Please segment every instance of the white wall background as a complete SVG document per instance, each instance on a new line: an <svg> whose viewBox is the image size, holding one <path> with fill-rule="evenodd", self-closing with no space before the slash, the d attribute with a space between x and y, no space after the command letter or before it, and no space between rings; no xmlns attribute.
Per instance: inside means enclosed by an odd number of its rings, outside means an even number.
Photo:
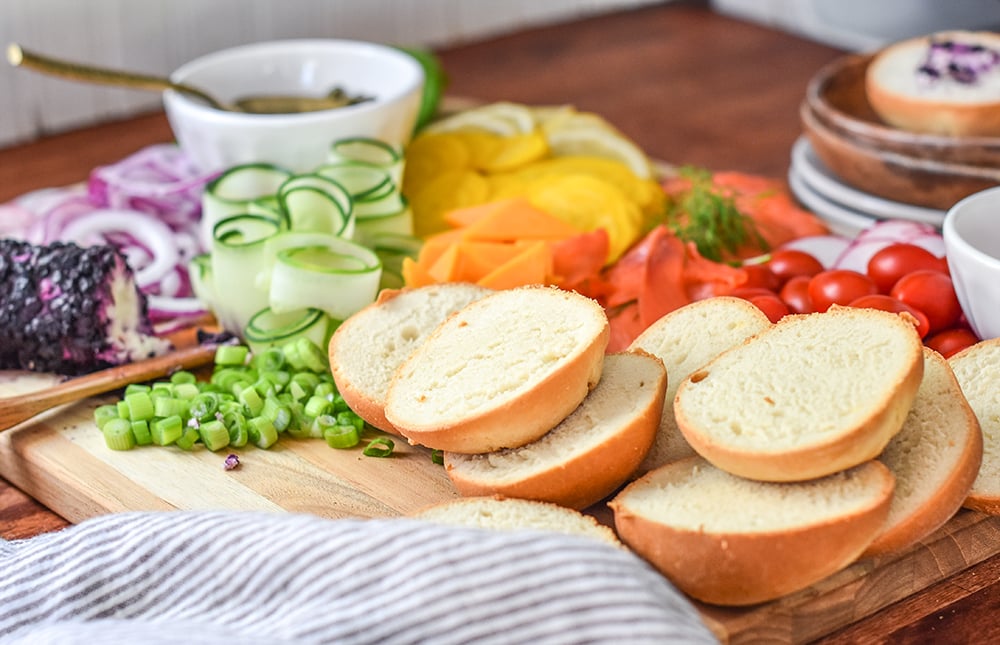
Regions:
<svg viewBox="0 0 1000 645"><path fill-rule="evenodd" d="M572 19L597 13L655 3L665 0L0 0L0 47L13 42L45 54L105 66L166 75L183 62L218 49L249 42L281 38L342 37L411 46L442 46L494 35L520 28ZM9 66L5 59L0 67L0 147L44 135L159 107L158 94L72 82Z"/></svg>

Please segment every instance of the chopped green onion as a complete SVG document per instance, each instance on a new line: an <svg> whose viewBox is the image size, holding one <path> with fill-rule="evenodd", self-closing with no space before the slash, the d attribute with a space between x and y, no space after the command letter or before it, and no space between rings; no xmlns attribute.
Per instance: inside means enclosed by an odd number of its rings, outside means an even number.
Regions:
<svg viewBox="0 0 1000 645"><path fill-rule="evenodd" d="M443 450L438 449L434 449L431 453L431 459L433 463L440 465L444 465L444 454Z"/></svg>
<svg viewBox="0 0 1000 645"><path fill-rule="evenodd" d="M184 370L179 370L170 375L170 382L173 384L193 384L197 381L196 377L192 372Z"/></svg>
<svg viewBox="0 0 1000 645"><path fill-rule="evenodd" d="M102 430L108 420L120 418L118 412L118 407L113 404L105 404L97 407L94 411L94 418L96 426Z"/></svg>
<svg viewBox="0 0 1000 645"><path fill-rule="evenodd" d="M258 415L263 407L263 400L257 391L253 386L248 386L240 391L237 396L239 400L250 412L254 416Z"/></svg>
<svg viewBox="0 0 1000 645"><path fill-rule="evenodd" d="M135 391L130 394L126 394L124 398L129 410L129 419L134 420L148 420L154 417L154 405L153 401L148 393L144 391Z"/></svg>
<svg viewBox="0 0 1000 645"><path fill-rule="evenodd" d="M199 429L191 426L188 426L183 429L181 436L176 439L175 444L183 450L192 450L195 443L199 440L200 436Z"/></svg>
<svg viewBox="0 0 1000 645"><path fill-rule="evenodd" d="M354 425L345 425L335 424L324 428L322 436L328 445L333 448L340 449L352 448L360 442L360 438L357 430Z"/></svg>
<svg viewBox="0 0 1000 645"><path fill-rule="evenodd" d="M265 417L258 416L253 418L248 421L249 427L249 436L251 441L260 448L266 449L272 446L278 439L278 433L275 427L271 421Z"/></svg>
<svg viewBox="0 0 1000 645"><path fill-rule="evenodd" d="M190 383L180 383L174 385L172 389L172 393L175 398L186 400L190 400L194 398L199 394L200 390L196 384Z"/></svg>
<svg viewBox="0 0 1000 645"><path fill-rule="evenodd" d="M249 353L249 347L241 345L221 345L216 349L215 360L216 365L225 366L244 365Z"/></svg>
<svg viewBox="0 0 1000 645"><path fill-rule="evenodd" d="M305 414L311 417L317 417L328 414L332 409L332 403L327 399L321 396L312 395L305 404L304 410Z"/></svg>
<svg viewBox="0 0 1000 645"><path fill-rule="evenodd" d="M133 383L129 384L125 387L124 394L126 397L130 394L138 392L142 392L149 393L151 390L151 386L143 384Z"/></svg>
<svg viewBox="0 0 1000 645"><path fill-rule="evenodd" d="M285 357L283 352L278 347L269 347L253 355L252 363L260 372L275 372L281 370L285 365Z"/></svg>
<svg viewBox="0 0 1000 645"><path fill-rule="evenodd" d="M169 445L175 442L180 438L184 431L183 421L179 415L171 415L155 420L150 426L153 443L162 446Z"/></svg>
<svg viewBox="0 0 1000 645"><path fill-rule="evenodd" d="M176 416L180 417L187 416L189 411L189 402L185 400L171 397L157 397L154 402L154 417L167 417Z"/></svg>
<svg viewBox="0 0 1000 645"><path fill-rule="evenodd" d="M132 421L131 426L132 432L135 438L136 444L141 446L146 445L150 445L152 442L152 438L150 430L149 422L145 420L138 421Z"/></svg>
<svg viewBox="0 0 1000 645"><path fill-rule="evenodd" d="M240 412L228 412L223 414L223 422L227 429L229 436L229 445L236 447L240 447L245 446L249 439L249 426L246 417Z"/></svg>
<svg viewBox="0 0 1000 645"><path fill-rule="evenodd" d="M131 424L128 420L120 419L112 419L107 422L102 430L106 444L110 449L121 451L132 449L135 445L135 438L132 432Z"/></svg>
<svg viewBox="0 0 1000 645"><path fill-rule="evenodd" d="M392 454L394 447L394 443L391 439L384 437L378 437L371 440L363 451L363 455L371 457L387 457Z"/></svg>
<svg viewBox="0 0 1000 645"><path fill-rule="evenodd" d="M214 452L228 446L230 442L230 435L225 425L222 421L214 420L202 424L199 430L201 440L205 445L207 449Z"/></svg>
<svg viewBox="0 0 1000 645"><path fill-rule="evenodd" d="M188 414L192 417L204 421L213 418L219 407L219 400L217 396L209 392L205 392L197 395L190 401Z"/></svg>

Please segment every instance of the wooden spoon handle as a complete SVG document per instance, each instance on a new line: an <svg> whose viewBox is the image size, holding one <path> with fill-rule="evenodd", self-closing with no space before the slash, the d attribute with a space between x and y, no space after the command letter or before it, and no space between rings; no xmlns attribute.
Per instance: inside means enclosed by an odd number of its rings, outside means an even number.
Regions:
<svg viewBox="0 0 1000 645"><path fill-rule="evenodd" d="M6 430L51 408L123 387L128 384L156 379L182 369L191 369L205 365L213 361L217 348L216 344L205 344L178 350L165 355L103 370L69 380L47 389L7 398L0 398L0 431Z"/></svg>

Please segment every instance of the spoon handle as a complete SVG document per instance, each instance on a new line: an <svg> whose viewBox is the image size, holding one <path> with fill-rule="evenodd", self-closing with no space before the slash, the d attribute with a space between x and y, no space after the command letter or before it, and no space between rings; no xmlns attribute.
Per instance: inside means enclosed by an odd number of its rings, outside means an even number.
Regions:
<svg viewBox="0 0 1000 645"><path fill-rule="evenodd" d="M198 89L187 85L173 82L163 77L117 70L81 64L53 58L26 50L16 43L11 43L7 49L7 59L11 65L27 67L38 71L73 80L95 82L144 90L161 91L165 89L171 89L196 96L215 108L222 108L215 99Z"/></svg>
<svg viewBox="0 0 1000 645"><path fill-rule="evenodd" d="M117 389L131 383L146 381L165 376L179 369L192 369L211 363L218 347L214 344L205 344L178 350L165 355L103 370L65 381L51 388L7 398L0 398L0 433L53 407Z"/></svg>

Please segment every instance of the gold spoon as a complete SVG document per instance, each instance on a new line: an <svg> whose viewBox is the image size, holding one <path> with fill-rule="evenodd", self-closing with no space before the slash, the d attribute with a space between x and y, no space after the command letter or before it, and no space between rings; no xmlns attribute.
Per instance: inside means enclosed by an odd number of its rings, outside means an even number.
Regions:
<svg viewBox="0 0 1000 645"><path fill-rule="evenodd" d="M335 88L325 97L273 95L250 96L238 99L231 104L223 103L197 87L175 82L163 77L91 66L52 58L26 50L15 42L7 47L7 59L11 65L28 67L49 74L69 79L129 87L135 89L155 91L170 89L196 97L214 108L225 111L265 114L286 114L324 110L371 100L370 97L349 95L340 88Z"/></svg>
<svg viewBox="0 0 1000 645"><path fill-rule="evenodd" d="M131 383L147 381L166 376L180 369L193 369L211 363L214 359L218 344L204 344L179 350L157 357L110 368L67 380L50 388L6 398L0 398L0 432L10 428L56 406L73 402L120 388Z"/></svg>

